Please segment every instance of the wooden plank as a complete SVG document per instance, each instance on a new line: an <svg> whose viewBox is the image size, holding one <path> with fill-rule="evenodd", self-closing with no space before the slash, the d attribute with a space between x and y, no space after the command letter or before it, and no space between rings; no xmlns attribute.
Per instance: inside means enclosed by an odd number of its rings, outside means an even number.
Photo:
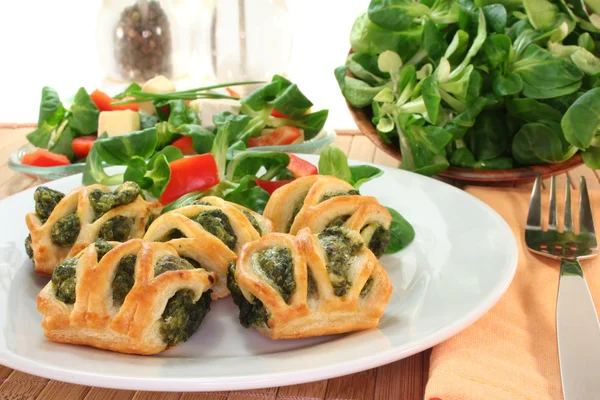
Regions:
<svg viewBox="0 0 600 400"><path fill-rule="evenodd" d="M136 392L135 391L121 390L92 387L85 398L85 400L129 400L133 398Z"/></svg>
<svg viewBox="0 0 600 400"><path fill-rule="evenodd" d="M141 391L137 391L133 397L133 400L178 400L182 397L182 393L172 392L157 392Z"/></svg>
<svg viewBox="0 0 600 400"><path fill-rule="evenodd" d="M41 183L41 181L32 178L20 173L10 170L7 165L0 167L0 199L10 196L26 189L34 185Z"/></svg>
<svg viewBox="0 0 600 400"><path fill-rule="evenodd" d="M196 393L184 393L180 400L224 400L228 398L229 392L200 392Z"/></svg>
<svg viewBox="0 0 600 400"><path fill-rule="evenodd" d="M580 182L581 176L585 177L587 185L589 190L596 189L600 189L600 183L598 180L598 176L595 171L586 166L582 166L568 172L568 175L571 181L572 187L576 189L580 189Z"/></svg>
<svg viewBox="0 0 600 400"><path fill-rule="evenodd" d="M335 129L336 134L339 136L350 136L363 135L363 134L360 130L354 129Z"/></svg>
<svg viewBox="0 0 600 400"><path fill-rule="evenodd" d="M348 153L348 158L354 160L372 162L375 154L375 147L367 137L363 136L355 136L351 146Z"/></svg>
<svg viewBox="0 0 600 400"><path fill-rule="evenodd" d="M373 399L375 393L376 369L370 369L372 370L365 371L351 375L330 379L327 389L326 395L326 399L336 400L343 399Z"/></svg>
<svg viewBox="0 0 600 400"><path fill-rule="evenodd" d="M287 386L279 388L277 395L277 400L292 400L307 399L313 400L324 399L326 394L328 384L327 380L297 385Z"/></svg>
<svg viewBox="0 0 600 400"><path fill-rule="evenodd" d="M425 393L425 387L427 383L429 378L430 360L432 349L433 348L431 348L419 353L422 355L423 359L423 363L422 368L423 374L422 385L423 393Z"/></svg>
<svg viewBox="0 0 600 400"><path fill-rule="evenodd" d="M564 190L566 185L566 174L561 174L556 176L556 185L557 189ZM551 179L549 176L548 178L544 178L542 181L542 185L543 189L549 189L550 187L550 183Z"/></svg>
<svg viewBox="0 0 600 400"><path fill-rule="evenodd" d="M275 399L277 394L278 388L267 388L265 389L259 389L243 391L233 391L229 393L228 400L256 400L271 399Z"/></svg>
<svg viewBox="0 0 600 400"><path fill-rule="evenodd" d="M4 380L10 376L10 374L14 371L10 368L6 367L2 365L0 365L0 386Z"/></svg>
<svg viewBox="0 0 600 400"><path fill-rule="evenodd" d="M61 400L66 399L71 400L84 399L91 388L88 386L79 385L51 380L44 388L37 398L37 400Z"/></svg>
<svg viewBox="0 0 600 400"><path fill-rule="evenodd" d="M3 399L35 399L42 391L49 381L50 380L34 376L15 370L0 386L0 397Z"/></svg>
<svg viewBox="0 0 600 400"><path fill-rule="evenodd" d="M341 149L345 154L348 154L352 141L353 143L354 136L338 136L332 144L332 145L337 147Z"/></svg>
<svg viewBox="0 0 600 400"><path fill-rule="evenodd" d="M375 400L381 400L393 399L404 400L418 400L423 398L423 355L419 353L408 358L377 368L377 372L375 390Z"/></svg>
<svg viewBox="0 0 600 400"><path fill-rule="evenodd" d="M1 137L0 142L0 161L3 164L8 162L9 156L21 146L27 143L27 138L26 140L25 133L29 131L23 131L23 133L19 132L6 132L4 133L0 132Z"/></svg>
<svg viewBox="0 0 600 400"><path fill-rule="evenodd" d="M373 160L374 163L394 168L398 167L400 163L400 161L391 156L379 148L376 148L375 153Z"/></svg>

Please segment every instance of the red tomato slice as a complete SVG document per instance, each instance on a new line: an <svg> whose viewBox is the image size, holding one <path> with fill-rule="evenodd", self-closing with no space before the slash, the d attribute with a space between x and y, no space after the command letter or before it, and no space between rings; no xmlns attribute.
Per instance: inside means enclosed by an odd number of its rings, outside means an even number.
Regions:
<svg viewBox="0 0 600 400"><path fill-rule="evenodd" d="M269 193L270 195L274 192L279 188L293 181L291 180L271 181L267 180L263 180L256 178L255 177L255 181L257 185L258 186Z"/></svg>
<svg viewBox="0 0 600 400"><path fill-rule="evenodd" d="M127 99L114 99L107 94L97 89L90 94L91 99L96 105L100 111L131 110L137 112L139 108L137 103L118 105L114 105L111 103L116 102L124 101Z"/></svg>
<svg viewBox="0 0 600 400"><path fill-rule="evenodd" d="M290 170L296 178L299 178L311 175L315 175L318 174L318 168L314 165L292 154L289 154L290 162L286 169Z"/></svg>
<svg viewBox="0 0 600 400"><path fill-rule="evenodd" d="M73 151L77 158L84 158L88 155L92 148L93 144L97 138L96 136L83 136L74 139L72 143L72 147Z"/></svg>
<svg viewBox="0 0 600 400"><path fill-rule="evenodd" d="M291 144L301 137L302 137L302 132L298 128L291 126L286 126L277 128L271 133L267 135L256 137L252 137L248 139L248 147L272 146L281 145L287 145Z"/></svg>
<svg viewBox="0 0 600 400"><path fill-rule="evenodd" d="M196 154L196 153L193 147L193 142L192 137L188 136L184 136L180 138L171 143L171 145L180 149L184 155L192 155Z"/></svg>
<svg viewBox="0 0 600 400"><path fill-rule="evenodd" d="M179 159L170 163L171 173L170 180L161 196L159 200L161 204L165 205L192 191L201 191L209 189L219 183L218 171L216 163L212 154L208 153L191 157Z"/></svg>
<svg viewBox="0 0 600 400"><path fill-rule="evenodd" d="M32 153L26 154L22 157L21 163L23 164L40 167L49 167L62 166L71 164L68 158L64 155L53 153L45 149L39 149Z"/></svg>

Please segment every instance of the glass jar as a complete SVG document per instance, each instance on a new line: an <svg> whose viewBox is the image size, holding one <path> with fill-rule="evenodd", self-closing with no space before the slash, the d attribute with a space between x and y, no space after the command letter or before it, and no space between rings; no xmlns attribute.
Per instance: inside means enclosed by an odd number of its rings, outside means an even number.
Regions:
<svg viewBox="0 0 600 400"><path fill-rule="evenodd" d="M286 75L288 68L292 46L291 23L288 8L285 0L217 0L215 6L210 38L212 67L217 81L222 82L248 80L263 80L270 81L274 74Z"/></svg>
<svg viewBox="0 0 600 400"><path fill-rule="evenodd" d="M184 0L102 0L101 7L98 13L96 33L98 56L108 78L118 82L135 82L142 83L158 75L163 75L172 80L182 79L187 76L192 50L190 31L191 27L190 16Z"/></svg>

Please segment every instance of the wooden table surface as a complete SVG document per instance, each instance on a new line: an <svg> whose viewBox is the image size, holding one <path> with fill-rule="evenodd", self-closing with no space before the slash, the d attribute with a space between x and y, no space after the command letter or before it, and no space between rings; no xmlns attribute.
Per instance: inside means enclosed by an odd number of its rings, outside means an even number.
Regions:
<svg viewBox="0 0 600 400"><path fill-rule="evenodd" d="M424 388L428 378L430 349L402 360L374 369L343 377L305 384L274 388L243 391L200 393L153 392L117 390L89 387L51 380L34 376L0 365L0 399L75 400L131 399L142 400L158 399L179 400L205 399L210 400L262 400L266 399L303 400L333 399L338 400L387 399L417 400L423 398ZM40 182L10 170L6 161L11 153L20 146L26 143L25 135L32 127L9 126L5 125L0 128L0 199L9 196ZM397 166L397 161L377 148L365 137L354 131L340 131L334 144L346 152L350 159L372 162L393 167ZM600 174L583 166L568 173L574 188L579 187L579 176L586 176L590 188L600 189ZM566 181L563 175L558 181L559 185L564 185ZM544 185L548 185L548 180L544 180Z"/></svg>

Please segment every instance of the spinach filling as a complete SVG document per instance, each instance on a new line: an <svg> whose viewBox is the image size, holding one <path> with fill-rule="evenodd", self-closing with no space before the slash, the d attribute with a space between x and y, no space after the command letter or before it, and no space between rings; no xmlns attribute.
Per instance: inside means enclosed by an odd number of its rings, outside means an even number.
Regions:
<svg viewBox="0 0 600 400"><path fill-rule="evenodd" d="M32 242L31 235L28 235L25 240L25 244L24 242L26 253L30 259L33 259L34 255L32 246Z"/></svg>
<svg viewBox="0 0 600 400"><path fill-rule="evenodd" d="M109 251L113 249L114 246L107 242L107 241L100 239L98 239L95 243L95 247L97 254L97 260L100 261Z"/></svg>
<svg viewBox="0 0 600 400"><path fill-rule="evenodd" d="M114 192L104 192L98 189L93 190L89 195L89 199L93 209L96 213L96 219L99 218L107 212L114 208L134 202L140 193L140 187L135 182L127 181L122 184L115 189Z"/></svg>
<svg viewBox="0 0 600 400"><path fill-rule="evenodd" d="M336 296L344 296L353 283L349 281L348 273L348 265L352 257L356 255L363 247L363 241L354 239L351 236L352 231L342 227L331 227L326 229L318 235L319 240L326 254L327 261L326 268Z"/></svg>
<svg viewBox="0 0 600 400"><path fill-rule="evenodd" d="M43 186L42 187L38 187L34 193L35 209L36 213L44 223L47 220L55 208L65 195L62 193Z"/></svg>
<svg viewBox="0 0 600 400"><path fill-rule="evenodd" d="M307 291L309 295L314 294L318 294L318 288L313 276L313 275L310 269L308 269L307 272Z"/></svg>
<svg viewBox="0 0 600 400"><path fill-rule="evenodd" d="M203 268L201 264L198 261L188 257L181 257L185 260L190 264L191 264L194 269L198 269Z"/></svg>
<svg viewBox="0 0 600 400"><path fill-rule="evenodd" d="M99 238L108 241L113 241L124 242L128 240L130 236L131 230L135 221L132 217L119 216L115 216L104 223L101 228L99 232Z"/></svg>
<svg viewBox="0 0 600 400"><path fill-rule="evenodd" d="M212 206L214 205L204 200L196 200L192 202L191 205L201 205L208 206Z"/></svg>
<svg viewBox="0 0 600 400"><path fill-rule="evenodd" d="M157 261L154 267L154 277L158 276L163 273L168 271L183 270L189 270L194 269L194 266L186 260L180 257L172 255L164 256Z"/></svg>
<svg viewBox="0 0 600 400"><path fill-rule="evenodd" d="M80 222L78 217L76 213L72 213L62 218L55 223L51 230L51 239L53 243L59 246L73 246L79 234L80 228Z"/></svg>
<svg viewBox="0 0 600 400"><path fill-rule="evenodd" d="M236 264L233 262L229 264L227 278L227 286L231 293L233 301L240 308L239 316L239 320L242 326L246 328L253 326L268 326L268 313L262 302L257 298L251 303L244 297L235 279Z"/></svg>
<svg viewBox="0 0 600 400"><path fill-rule="evenodd" d="M287 226L286 232L288 232L291 230L291 226L293 225L295 218L300 211L304 205L305 197L306 199L306 193L303 198L297 202L297 203L293 210L291 218Z"/></svg>
<svg viewBox="0 0 600 400"><path fill-rule="evenodd" d="M364 232L367 230L371 230L372 234L369 240L368 247L374 254L378 258L382 256L387 248L390 241L391 236L390 231L380 224L376 223L375 224L371 224L361 230L361 234L371 232Z"/></svg>
<svg viewBox="0 0 600 400"><path fill-rule="evenodd" d="M66 260L61 263L54 269L51 280L55 291L55 297L66 304L73 304L76 299L76 269L75 267L79 258L75 257Z"/></svg>
<svg viewBox="0 0 600 400"><path fill-rule="evenodd" d="M188 340L198 329L206 314L210 311L211 297L212 290L205 291L198 300L194 302L194 291L187 289L176 291L174 296L169 299L163 312L161 318L161 322L159 330L163 340L169 347L177 345Z"/></svg>
<svg viewBox="0 0 600 400"><path fill-rule="evenodd" d="M186 238L186 235L178 229L174 229L169 232L163 237L156 241L162 242L166 242L174 239L185 238Z"/></svg>
<svg viewBox="0 0 600 400"><path fill-rule="evenodd" d="M360 296L364 296L368 294L372 288L374 281L373 277L371 276L370 276L365 283L365 284L361 290L360 295Z"/></svg>
<svg viewBox="0 0 600 400"><path fill-rule="evenodd" d="M231 249L233 250L237 241L237 237L234 232L227 215L222 211L218 209L213 209L200 213L194 220L197 222L208 232L215 236Z"/></svg>
<svg viewBox="0 0 600 400"><path fill-rule="evenodd" d="M257 220L251 213L246 210L241 209L243 210L241 210L251 224L259 234L261 236L263 236L263 233L261 228Z"/></svg>
<svg viewBox="0 0 600 400"><path fill-rule="evenodd" d="M112 283L113 301L114 305L119 305L123 304L125 298L132 288L135 282L134 271L135 273L135 264L137 260L137 256L133 254L130 254L123 257L120 261L118 266Z"/></svg>
<svg viewBox="0 0 600 400"><path fill-rule="evenodd" d="M327 224L326 228L335 227L339 227L343 226L346 221L352 216L348 214L349 215L342 215L338 216L332 220Z"/></svg>
<svg viewBox="0 0 600 400"><path fill-rule="evenodd" d="M323 202L332 198L340 196L345 196L360 195L360 193L356 190L351 190L347 192L333 192L325 194L321 199L320 202Z"/></svg>
<svg viewBox="0 0 600 400"><path fill-rule="evenodd" d="M290 298L296 291L296 283L293 276L294 271L291 251L289 249L280 247L275 247L264 250L255 256L256 261L266 276L280 293L285 302L288 303Z"/></svg>
<svg viewBox="0 0 600 400"><path fill-rule="evenodd" d="M148 219L145 226L145 232L147 232L147 231L150 226L157 218L157 216L153 214L151 214L148 218Z"/></svg>

